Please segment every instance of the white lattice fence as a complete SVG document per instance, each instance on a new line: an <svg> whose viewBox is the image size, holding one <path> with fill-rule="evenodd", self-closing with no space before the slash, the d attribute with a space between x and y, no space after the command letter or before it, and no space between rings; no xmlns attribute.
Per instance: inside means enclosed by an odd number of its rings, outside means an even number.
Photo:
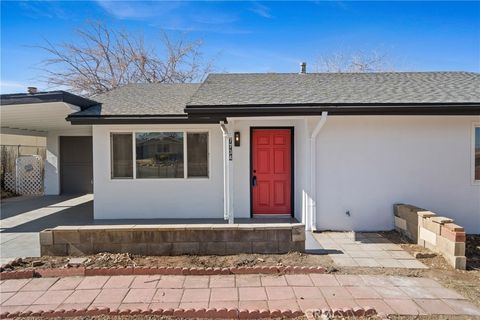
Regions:
<svg viewBox="0 0 480 320"><path fill-rule="evenodd" d="M42 194L43 186L43 162L41 157L36 155L29 155L27 156L21 156L16 159L15 164L15 190L18 194L27 195L37 195Z"/></svg>
<svg viewBox="0 0 480 320"><path fill-rule="evenodd" d="M4 175L4 183L5 189L12 192L16 192L16 185L15 172L6 172Z"/></svg>

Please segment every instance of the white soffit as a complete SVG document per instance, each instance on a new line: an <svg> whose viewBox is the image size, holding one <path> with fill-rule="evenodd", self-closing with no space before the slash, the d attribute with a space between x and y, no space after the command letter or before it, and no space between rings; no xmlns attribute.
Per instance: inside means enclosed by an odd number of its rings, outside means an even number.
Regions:
<svg viewBox="0 0 480 320"><path fill-rule="evenodd" d="M45 134L49 131L66 130L74 128L78 128L71 125L65 118L70 114L74 112L80 111L80 107L61 102L52 102L48 103L37 103L27 104L5 105L0 106L0 114L1 132L5 133L22 134L22 131L29 132L34 135L37 133L38 135Z"/></svg>

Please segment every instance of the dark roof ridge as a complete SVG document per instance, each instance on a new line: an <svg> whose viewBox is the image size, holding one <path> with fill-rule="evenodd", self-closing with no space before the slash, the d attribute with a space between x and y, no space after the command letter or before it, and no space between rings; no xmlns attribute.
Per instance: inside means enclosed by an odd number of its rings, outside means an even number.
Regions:
<svg viewBox="0 0 480 320"><path fill-rule="evenodd" d="M211 72L207 77L211 75L336 75L340 74L345 75L369 75L402 74L473 74L480 75L480 72L468 71L464 71L458 70L460 71L390 71L368 72L309 72L305 73L293 72L223 72L219 73Z"/></svg>
<svg viewBox="0 0 480 320"><path fill-rule="evenodd" d="M191 82L187 83L173 83L155 82L146 82L144 83L129 83L121 86L114 89L113 90L129 86L133 86L152 85L158 85L171 86L178 85L176 86L187 85L196 85L200 84L200 82L196 83Z"/></svg>

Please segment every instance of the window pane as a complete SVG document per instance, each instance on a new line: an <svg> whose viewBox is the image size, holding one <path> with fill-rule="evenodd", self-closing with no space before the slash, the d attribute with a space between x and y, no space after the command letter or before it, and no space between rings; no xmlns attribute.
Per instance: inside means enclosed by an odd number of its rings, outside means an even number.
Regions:
<svg viewBox="0 0 480 320"><path fill-rule="evenodd" d="M475 130L475 175L475 180L480 180L480 127L476 127Z"/></svg>
<svg viewBox="0 0 480 320"><path fill-rule="evenodd" d="M136 178L184 178L183 142L183 132L163 132L155 133L136 133Z"/></svg>
<svg viewBox="0 0 480 320"><path fill-rule="evenodd" d="M111 156L112 178L133 178L133 166L132 143L132 134L128 133L126 134L124 133L120 134L114 133L116 134L111 134Z"/></svg>
<svg viewBox="0 0 480 320"><path fill-rule="evenodd" d="M188 177L208 177L208 133L187 133L187 153Z"/></svg>

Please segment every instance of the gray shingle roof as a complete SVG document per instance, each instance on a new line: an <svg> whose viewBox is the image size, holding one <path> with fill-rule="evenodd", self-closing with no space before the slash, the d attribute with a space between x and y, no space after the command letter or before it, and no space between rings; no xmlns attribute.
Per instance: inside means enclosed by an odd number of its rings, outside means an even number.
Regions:
<svg viewBox="0 0 480 320"><path fill-rule="evenodd" d="M254 74L210 74L188 103L191 107L205 106L299 104L354 104L395 103L480 103L480 74L464 72L389 72L387 73L321 73L299 74L272 73Z"/></svg>
<svg viewBox="0 0 480 320"><path fill-rule="evenodd" d="M399 73L392 72L388 73L320 73L300 74L282 73L244 74L210 74L203 84L131 84L103 94L96 95L90 98L102 104L71 114L72 118L122 116L164 116L168 117L176 115L186 118L185 107L191 107L190 112L209 110L205 106L219 107L258 106L264 111L263 105L325 105L329 106L342 105L358 106L372 104L388 104L475 104L475 113L480 102L480 74L464 72L413 72Z"/></svg>
<svg viewBox="0 0 480 320"><path fill-rule="evenodd" d="M147 84L132 84L113 90L109 92L93 96L90 98L101 103L101 106L95 106L79 112L75 113L74 116L109 116L114 115L118 116L125 115L185 115L184 109L187 102L199 87L199 84L168 84L151 83Z"/></svg>

